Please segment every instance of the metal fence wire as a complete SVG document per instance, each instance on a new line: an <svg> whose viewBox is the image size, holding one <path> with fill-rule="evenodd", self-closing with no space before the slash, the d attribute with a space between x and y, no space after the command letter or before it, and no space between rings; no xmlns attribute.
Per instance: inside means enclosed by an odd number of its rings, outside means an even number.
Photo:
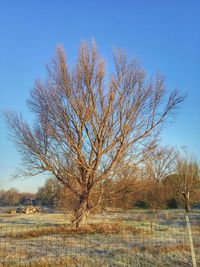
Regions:
<svg viewBox="0 0 200 267"><path fill-rule="evenodd" d="M192 262L187 228L185 221L169 221L164 220L159 223L146 221L129 225L124 224L120 226L115 224L104 224L100 226L89 226L80 230L72 229L66 225L48 225L0 226L0 266L4 267L11 266L74 266L89 266L93 267L114 266L149 266L182 266L180 267L192 266ZM200 236L199 238L200 229L199 222L195 221L191 221L191 226L193 238L193 242L197 263L200 267Z"/></svg>

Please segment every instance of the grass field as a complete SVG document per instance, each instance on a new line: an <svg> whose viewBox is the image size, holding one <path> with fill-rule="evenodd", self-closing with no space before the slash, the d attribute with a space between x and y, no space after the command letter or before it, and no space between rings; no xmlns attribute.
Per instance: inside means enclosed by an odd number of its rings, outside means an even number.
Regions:
<svg viewBox="0 0 200 267"><path fill-rule="evenodd" d="M70 214L52 213L30 214L12 214L0 213L0 266L79 266L91 267L94 266L133 266L137 267L154 266L158 267L171 266L192 266L191 261L190 250L188 238L184 220L185 213L181 210L175 211L161 211L157 213L152 213L149 211L142 211L134 210L129 212L117 211L109 211L102 214L92 214L89 219L88 226L77 230L70 227ZM200 230L200 213L197 211L190 214L194 245L197 261L197 266L200 265L200 242L199 238Z"/></svg>

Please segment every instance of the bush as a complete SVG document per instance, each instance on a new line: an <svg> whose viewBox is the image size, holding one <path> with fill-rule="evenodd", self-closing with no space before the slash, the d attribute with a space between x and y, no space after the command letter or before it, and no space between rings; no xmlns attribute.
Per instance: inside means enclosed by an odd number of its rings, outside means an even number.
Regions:
<svg viewBox="0 0 200 267"><path fill-rule="evenodd" d="M145 201L141 200L137 200L134 205L135 207L143 209L148 209L149 207L148 203Z"/></svg>
<svg viewBox="0 0 200 267"><path fill-rule="evenodd" d="M167 201L166 207L169 209L177 209L178 207L178 203L176 199L174 198L170 199Z"/></svg>

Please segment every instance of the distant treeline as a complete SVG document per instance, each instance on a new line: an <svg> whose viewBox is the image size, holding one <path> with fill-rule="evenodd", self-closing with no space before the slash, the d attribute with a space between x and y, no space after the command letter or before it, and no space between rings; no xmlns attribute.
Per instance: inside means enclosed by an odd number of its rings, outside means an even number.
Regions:
<svg viewBox="0 0 200 267"><path fill-rule="evenodd" d="M108 186L103 198L102 202L98 209L113 208L120 208L125 210L137 208L157 210L162 209L179 208L184 207L184 202L167 184L163 183L157 183L148 180L139 181L131 179L122 179L120 180L112 181ZM44 186L40 188L36 194L26 192L24 193L19 192L17 189L13 188L6 191L1 189L0 193L0 206L36 205L53 206L63 211L68 211L73 210L72 204L74 200L72 195L57 184L55 180L49 179ZM191 201L191 205L199 202L197 197Z"/></svg>
<svg viewBox="0 0 200 267"><path fill-rule="evenodd" d="M169 209L184 208L184 200L181 195L177 194L170 186L166 181L159 182L152 180L144 180L133 178L124 178L123 178L112 181L109 182L103 195L101 204L98 208L98 210L109 208L118 208L126 210L137 208L146 209L156 210L161 209ZM73 211L73 206L75 202L74 196L68 191L61 186L60 187L54 179L49 179L44 186L39 189L36 195L37 200L44 205L48 205L56 207L64 211ZM198 204L200 200L199 195L194 195L190 203L192 205Z"/></svg>
<svg viewBox="0 0 200 267"><path fill-rule="evenodd" d="M152 157L148 157L143 165L138 166L130 165L123 168L124 165L120 166L114 174L113 172L111 179L108 179L96 185L88 198L88 203L96 203L100 200L94 209L99 210L107 208L120 208L126 210L136 208L142 208L154 210L169 208L178 208L183 207L188 212L191 206L199 205L200 201L200 168L198 163L190 158L177 156L173 149L164 149L157 150L156 155L152 154ZM39 188L36 194L30 193L22 193L13 188L7 191L3 190L0 191L0 206L29 205L40 205L51 206L63 211L70 211L74 212L81 201L81 197L77 199L77 195L67 188L55 178L48 179L43 187Z"/></svg>
<svg viewBox="0 0 200 267"><path fill-rule="evenodd" d="M8 190L0 190L0 206L9 206L26 205L31 205L35 202L36 194L31 193L27 192L20 192L16 189L14 188L12 188Z"/></svg>

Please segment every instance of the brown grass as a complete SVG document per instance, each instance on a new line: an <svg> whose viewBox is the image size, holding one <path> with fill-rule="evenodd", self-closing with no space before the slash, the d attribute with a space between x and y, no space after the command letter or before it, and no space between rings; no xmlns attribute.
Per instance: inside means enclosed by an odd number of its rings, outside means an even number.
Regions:
<svg viewBox="0 0 200 267"><path fill-rule="evenodd" d="M55 234L63 234L69 236L77 235L98 234L102 234L106 235L113 234L119 234L128 233L136 235L145 234L149 234L148 230L139 229L133 226L126 225L122 227L122 225L120 224L90 224L90 225L78 228L76 228L68 226L59 226L39 227L36 229L28 230L24 229L24 231L19 233L12 232L8 234L9 233L6 233L6 237L18 238L23 239L30 238L34 238Z"/></svg>
<svg viewBox="0 0 200 267"><path fill-rule="evenodd" d="M33 267L62 267L69 267L86 266L84 267L94 266L95 263L95 267L102 267L102 263L97 263L99 262L95 261L89 257L85 256L77 256L76 258L68 257L63 258L59 257L55 259L51 258L41 258L37 260L35 259L28 262L20 262L20 265L19 264L19 262L11 261L7 263L1 264L0 262L0 267L17 267L21 266L22 267L28 266Z"/></svg>
<svg viewBox="0 0 200 267"><path fill-rule="evenodd" d="M161 246L146 246L134 248L132 250L133 253L140 252L147 252L154 255L161 254L167 254L173 252L190 252L190 248L189 245L185 244L173 244L175 245Z"/></svg>

